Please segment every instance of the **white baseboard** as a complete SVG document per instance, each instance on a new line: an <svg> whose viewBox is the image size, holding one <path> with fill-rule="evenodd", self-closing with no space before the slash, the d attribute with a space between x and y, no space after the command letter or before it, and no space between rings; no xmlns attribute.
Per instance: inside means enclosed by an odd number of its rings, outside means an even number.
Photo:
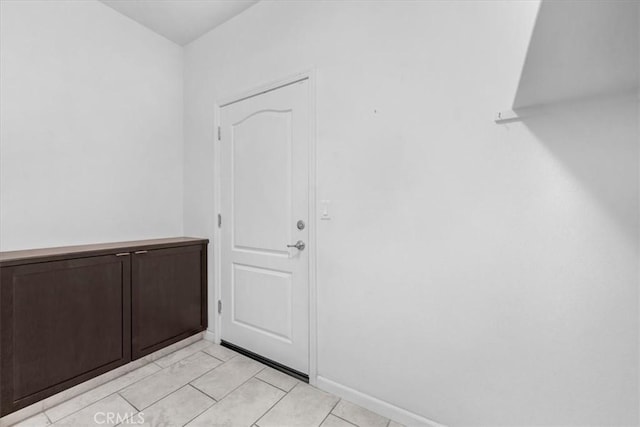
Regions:
<svg viewBox="0 0 640 427"><path fill-rule="evenodd" d="M213 331L207 329L204 333L203 339L214 343L219 344L216 339L215 334Z"/></svg>
<svg viewBox="0 0 640 427"><path fill-rule="evenodd" d="M349 401L407 426L442 427L446 427L434 421L376 398L323 377L318 375L316 382L317 387Z"/></svg>

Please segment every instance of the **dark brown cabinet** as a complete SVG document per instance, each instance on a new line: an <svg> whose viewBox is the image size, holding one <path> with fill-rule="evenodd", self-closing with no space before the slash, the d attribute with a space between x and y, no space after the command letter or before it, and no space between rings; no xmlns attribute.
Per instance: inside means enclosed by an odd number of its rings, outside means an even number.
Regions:
<svg viewBox="0 0 640 427"><path fill-rule="evenodd" d="M134 360L207 328L206 285L206 248L200 245L177 248L163 249L134 253L132 261L132 310L133 316L132 353Z"/></svg>
<svg viewBox="0 0 640 427"><path fill-rule="evenodd" d="M0 284L0 323L2 330L0 360L0 401L3 415L11 408L22 407L128 362L131 354L130 342L130 313L128 309L130 296L130 261L126 257L100 256L61 261L38 263L2 268Z"/></svg>
<svg viewBox="0 0 640 427"><path fill-rule="evenodd" d="M207 239L175 238L157 240L0 253L0 417L206 329L207 323L206 282Z"/></svg>

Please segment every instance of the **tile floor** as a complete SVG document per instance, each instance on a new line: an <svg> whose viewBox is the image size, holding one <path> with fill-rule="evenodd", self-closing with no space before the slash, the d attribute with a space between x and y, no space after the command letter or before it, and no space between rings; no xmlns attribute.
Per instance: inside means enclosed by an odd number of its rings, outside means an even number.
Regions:
<svg viewBox="0 0 640 427"><path fill-rule="evenodd" d="M304 383L216 344L201 340L187 346L14 425L19 427L115 425L172 426L253 426L262 427L311 426L334 427L398 427L400 424Z"/></svg>

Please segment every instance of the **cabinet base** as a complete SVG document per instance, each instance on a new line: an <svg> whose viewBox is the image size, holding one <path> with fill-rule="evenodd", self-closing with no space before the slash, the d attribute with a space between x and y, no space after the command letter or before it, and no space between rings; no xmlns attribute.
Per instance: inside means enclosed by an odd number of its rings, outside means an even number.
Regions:
<svg viewBox="0 0 640 427"><path fill-rule="evenodd" d="M113 370L96 377L56 394L0 418L0 427L6 427L12 425L58 405L90 390L115 379L132 371L148 364L195 342L202 340L204 333L198 333L139 359L128 363Z"/></svg>

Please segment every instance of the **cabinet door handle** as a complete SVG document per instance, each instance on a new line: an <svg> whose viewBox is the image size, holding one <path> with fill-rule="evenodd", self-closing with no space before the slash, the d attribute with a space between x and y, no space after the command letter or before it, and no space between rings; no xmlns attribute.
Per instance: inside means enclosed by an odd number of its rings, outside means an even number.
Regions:
<svg viewBox="0 0 640 427"><path fill-rule="evenodd" d="M115 255L119 257L122 256L127 256L131 254L129 252L125 252L123 253L118 253Z"/></svg>
<svg viewBox="0 0 640 427"><path fill-rule="evenodd" d="M148 252L149 251L143 250L139 250L141 251L135 251L135 254L144 254Z"/></svg>

